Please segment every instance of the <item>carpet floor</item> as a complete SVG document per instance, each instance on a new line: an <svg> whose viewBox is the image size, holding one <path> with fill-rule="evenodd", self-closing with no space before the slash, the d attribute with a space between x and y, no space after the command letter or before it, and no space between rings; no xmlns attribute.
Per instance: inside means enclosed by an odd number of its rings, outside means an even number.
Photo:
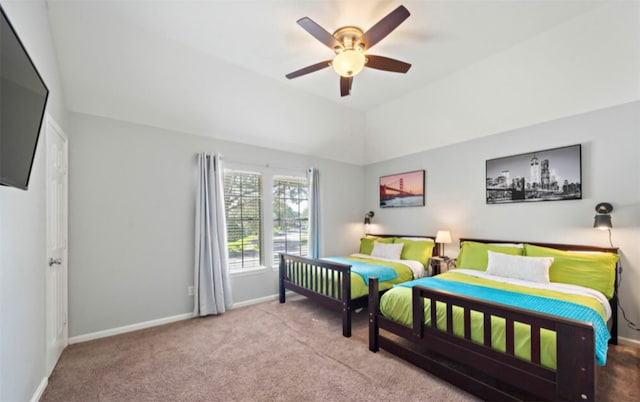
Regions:
<svg viewBox="0 0 640 402"><path fill-rule="evenodd" d="M368 352L367 311L354 315L352 338L341 337L341 316L302 297L292 296L282 305L276 301L235 309L222 315L197 318L69 346L63 353L49 380L41 401L338 401L472 401L476 398L385 352L374 353ZM617 346L610 348L607 367L598 370L598 401L640 401L640 349Z"/></svg>

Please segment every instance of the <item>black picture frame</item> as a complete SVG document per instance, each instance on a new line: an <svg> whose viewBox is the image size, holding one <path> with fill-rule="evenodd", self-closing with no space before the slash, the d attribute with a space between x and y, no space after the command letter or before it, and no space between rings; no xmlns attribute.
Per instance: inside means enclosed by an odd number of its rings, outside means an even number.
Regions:
<svg viewBox="0 0 640 402"><path fill-rule="evenodd" d="M416 170L407 172L383 176L380 177L379 187L380 203L380 208L416 207L425 206L425 170Z"/></svg>
<svg viewBox="0 0 640 402"><path fill-rule="evenodd" d="M582 199L582 187L581 144L567 146L537 151L492 159L486 161L486 204L501 204L508 203L571 200Z"/></svg>

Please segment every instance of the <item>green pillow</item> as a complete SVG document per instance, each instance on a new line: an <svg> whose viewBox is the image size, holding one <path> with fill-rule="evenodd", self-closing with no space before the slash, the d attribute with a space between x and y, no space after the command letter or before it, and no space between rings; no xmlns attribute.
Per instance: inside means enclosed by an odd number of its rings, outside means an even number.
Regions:
<svg viewBox="0 0 640 402"><path fill-rule="evenodd" d="M555 249L525 244L525 255L529 256L546 257L553 257L554 261L549 270L550 282L556 282L577 285L597 290L604 294L610 300L613 296L614 290L616 265L620 255L613 253L591 253L564 251Z"/></svg>
<svg viewBox="0 0 640 402"><path fill-rule="evenodd" d="M431 257L435 243L431 240L426 239L424 240L415 240L411 239L395 238L394 243L402 243L404 244L401 255L401 260L413 260L421 262L422 264L426 266L429 258Z"/></svg>
<svg viewBox="0 0 640 402"><path fill-rule="evenodd" d="M377 241L381 243L386 243L388 244L393 243L394 239L393 237L386 238L370 237L362 237L360 246L359 253L364 254L370 255L373 249L374 241Z"/></svg>
<svg viewBox="0 0 640 402"><path fill-rule="evenodd" d="M490 251L512 255L522 255L524 248L512 246L504 246L468 241L461 242L460 252L457 258L457 267L485 271L488 264L488 251Z"/></svg>

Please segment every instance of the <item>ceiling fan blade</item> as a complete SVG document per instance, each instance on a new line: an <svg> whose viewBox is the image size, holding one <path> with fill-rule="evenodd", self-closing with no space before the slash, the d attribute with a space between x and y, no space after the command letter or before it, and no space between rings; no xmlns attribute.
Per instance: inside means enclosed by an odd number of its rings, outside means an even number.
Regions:
<svg viewBox="0 0 640 402"><path fill-rule="evenodd" d="M291 79L320 70L327 67L331 65L331 59L326 61L320 62L303 68L290 73L286 74L286 78Z"/></svg>
<svg viewBox="0 0 640 402"><path fill-rule="evenodd" d="M365 65L367 67L387 71L401 73L405 73L411 68L411 64L387 57L371 55L366 55L367 61Z"/></svg>
<svg viewBox="0 0 640 402"><path fill-rule="evenodd" d="M332 50L333 50L337 47L342 49L342 44L330 33L314 21L307 17L303 17L296 22L304 29L318 40L324 44Z"/></svg>
<svg viewBox="0 0 640 402"><path fill-rule="evenodd" d="M352 86L353 77L348 77L340 76L340 87L341 97L347 96L350 95L351 86Z"/></svg>
<svg viewBox="0 0 640 402"><path fill-rule="evenodd" d="M362 44L366 47L363 49L368 49L372 47L394 30L405 20L411 15L405 7L401 5L382 19L361 36L358 41L359 44Z"/></svg>

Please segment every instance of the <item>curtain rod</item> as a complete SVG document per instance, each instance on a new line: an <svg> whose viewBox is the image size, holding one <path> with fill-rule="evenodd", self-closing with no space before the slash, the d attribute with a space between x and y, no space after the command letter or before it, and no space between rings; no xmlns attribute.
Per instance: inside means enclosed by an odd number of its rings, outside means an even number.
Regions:
<svg viewBox="0 0 640 402"><path fill-rule="evenodd" d="M268 162L263 164L252 163L238 160L228 159L221 153L220 156L223 162L236 163L251 166L268 168L277 169L289 170L294 169L299 169L307 171L314 167L298 166L281 166L273 165Z"/></svg>

